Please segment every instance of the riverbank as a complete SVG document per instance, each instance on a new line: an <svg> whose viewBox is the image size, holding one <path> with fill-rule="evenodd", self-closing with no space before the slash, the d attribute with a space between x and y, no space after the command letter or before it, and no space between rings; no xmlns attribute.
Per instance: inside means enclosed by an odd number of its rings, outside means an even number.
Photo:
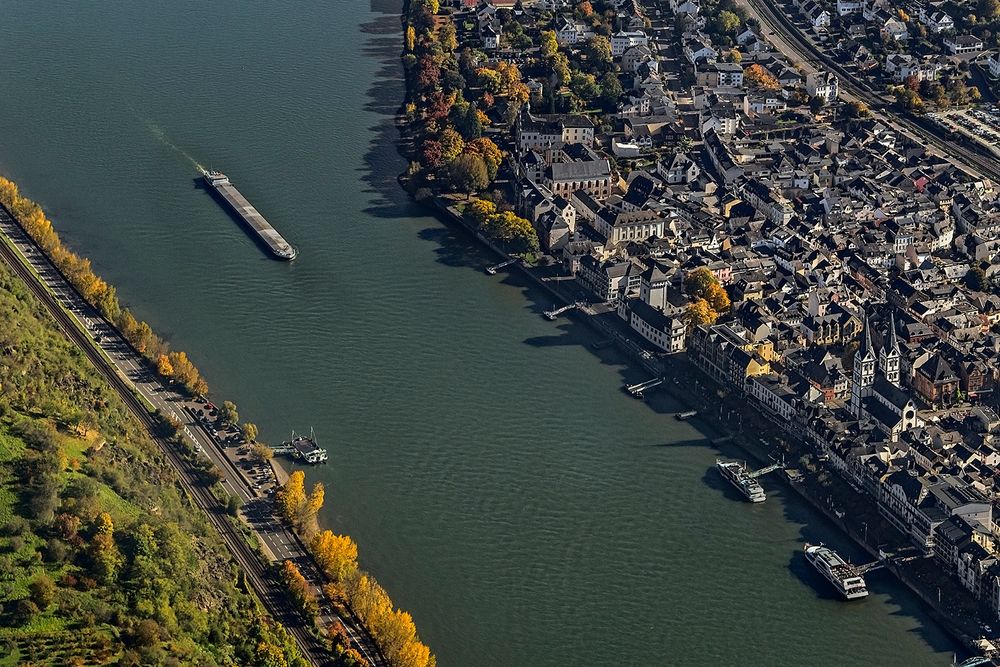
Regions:
<svg viewBox="0 0 1000 667"><path fill-rule="evenodd" d="M667 391L675 402L697 412L696 423L708 436L706 445L722 440L731 442L762 466L773 462L777 448L765 443L781 443L783 454L790 463L785 469L798 471L797 481L791 481L787 475L780 474L781 483L819 512L874 560L880 558L879 547L909 549L908 540L879 518L872 499L858 495L847 482L828 474L819 483L820 468L810 469L797 463L802 456L814 457L814 450L791 433L752 408L747 399L730 394L728 388L719 385L682 354L665 357L651 357L645 341L629 330L615 313L610 313L618 326L609 323L609 319L593 312L571 311L569 316L603 336L611 336L617 347L631 362L654 376L668 378L656 391ZM924 604L930 616L971 653L978 654L982 651L971 631L969 619L962 616L967 610L947 610L911 568L890 564L885 568ZM470 237L495 253L500 261L511 258L504 250L481 233L454 205L454 197L436 196L422 201L442 222L460 229ZM511 267L560 304L567 305L574 302L575 295L555 288L533 267L522 262L515 262ZM846 494L855 494L855 505L866 504L875 511L861 532L849 519L833 502L835 496L846 506ZM740 401L724 419L715 412L720 399ZM954 584L956 594L965 595L955 582L937 582ZM875 521L881 521L880 529L876 530ZM696 390L690 391L693 377Z"/></svg>
<svg viewBox="0 0 1000 667"><path fill-rule="evenodd" d="M18 205L2 225L5 241L18 250L18 257L61 303L53 302L53 306L75 314L81 332L88 336L88 344L112 366L162 427L185 442L189 455L201 465L203 477L221 499L234 498L233 507L245 507L240 514L263 548L275 559L302 563L310 588L301 605L303 618L315 636L328 637L339 660L365 659L370 665L400 664L403 650L422 667L432 667L435 661L428 648L419 641L410 616L399 610L382 614L383 607L394 608L386 593L371 576L357 567L357 550L348 536L335 536L353 549L338 569L339 575L333 577L322 564L323 557L312 538L320 532L313 518L307 524L310 530L297 534L291 524L279 539L259 524L271 512L259 505L271 503L256 491L230 455L228 430L225 437L195 416L205 399L193 395L190 386L170 381L173 374L162 367L173 358L162 354L156 367L105 311L106 301L92 303L81 288L80 277L101 284L100 294L112 296L115 309L119 308L114 289L90 272L89 262L66 250L38 205L19 196L15 185L5 179L0 186ZM51 254L73 257L71 266L83 266L87 271L73 273L79 280L74 282ZM318 601L327 598L341 611L340 615L320 616ZM327 642L313 639L311 651L325 652ZM387 638L401 635L408 639L394 642L391 649L385 649ZM237 431L236 419L221 422L225 428ZM371 602L374 598L380 604L378 615L372 613ZM319 483L319 502L322 506L323 489ZM6 200L0 197L6 219ZM37 236L43 234L44 246Z"/></svg>

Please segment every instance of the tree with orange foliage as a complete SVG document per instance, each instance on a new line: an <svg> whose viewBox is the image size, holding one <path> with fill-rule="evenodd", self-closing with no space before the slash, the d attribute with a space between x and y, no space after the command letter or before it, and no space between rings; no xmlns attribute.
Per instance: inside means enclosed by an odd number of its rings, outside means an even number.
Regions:
<svg viewBox="0 0 1000 667"><path fill-rule="evenodd" d="M781 87L776 77L759 64L754 63L744 70L744 80L748 87L767 90L776 90Z"/></svg>
<svg viewBox="0 0 1000 667"><path fill-rule="evenodd" d="M308 582L301 573L299 569L292 561L285 560L281 569L281 580L289 592L297 608L306 616L311 618L316 616L319 610L317 600Z"/></svg>

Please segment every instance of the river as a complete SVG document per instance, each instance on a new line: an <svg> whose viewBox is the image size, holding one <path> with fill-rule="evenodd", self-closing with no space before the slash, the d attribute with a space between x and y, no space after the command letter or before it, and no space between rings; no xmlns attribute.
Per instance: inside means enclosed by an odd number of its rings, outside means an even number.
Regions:
<svg viewBox="0 0 1000 667"><path fill-rule="evenodd" d="M395 153L392 115L401 100L398 2L135 2L131 0L6 2L0 167L45 207L70 246L89 257L133 309L197 362L217 395L231 398L270 442L312 427L331 454L331 464L307 473L329 485L323 523L358 540L362 561L415 620L443 667L519 665L944 665L956 648L910 596L883 573L869 575L873 596L859 604L840 604L798 553L804 540L824 540L856 558L862 557L815 512L770 480L768 501L759 507L740 502L711 469L716 454L696 427L668 416L677 407L662 395L649 406L618 391L622 381L638 378L613 351L592 352L589 333L571 321L547 322L539 313L552 303L513 276L483 274L493 258L407 200L393 180L406 164ZM269 260L208 194L196 185L196 163L222 170L301 252L292 265Z"/></svg>

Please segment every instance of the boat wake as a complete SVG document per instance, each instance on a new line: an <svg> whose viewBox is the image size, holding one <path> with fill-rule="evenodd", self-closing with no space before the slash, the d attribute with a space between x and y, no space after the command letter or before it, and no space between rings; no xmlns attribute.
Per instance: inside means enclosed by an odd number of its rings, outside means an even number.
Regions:
<svg viewBox="0 0 1000 667"><path fill-rule="evenodd" d="M201 173L205 173L207 170L189 154L175 144L167 137L165 132L162 127L149 118L145 118L145 123L150 132L156 137L158 141L172 150L189 162Z"/></svg>

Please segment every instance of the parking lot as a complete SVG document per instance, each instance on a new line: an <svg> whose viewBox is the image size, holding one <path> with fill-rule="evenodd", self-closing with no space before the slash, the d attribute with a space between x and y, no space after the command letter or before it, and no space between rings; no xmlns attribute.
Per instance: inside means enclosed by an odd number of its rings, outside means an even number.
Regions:
<svg viewBox="0 0 1000 667"><path fill-rule="evenodd" d="M212 435L216 442L228 457L235 462L242 475L246 478L256 491L269 495L273 494L276 481L271 465L265 461L259 461L251 453L252 446L244 440L238 426L220 423L217 407L201 398L198 402L198 407L193 410L194 415Z"/></svg>
<svg viewBox="0 0 1000 667"><path fill-rule="evenodd" d="M938 123L950 131L960 133L1000 153L1000 109L994 106L975 109L951 110L928 114L932 118Z"/></svg>

